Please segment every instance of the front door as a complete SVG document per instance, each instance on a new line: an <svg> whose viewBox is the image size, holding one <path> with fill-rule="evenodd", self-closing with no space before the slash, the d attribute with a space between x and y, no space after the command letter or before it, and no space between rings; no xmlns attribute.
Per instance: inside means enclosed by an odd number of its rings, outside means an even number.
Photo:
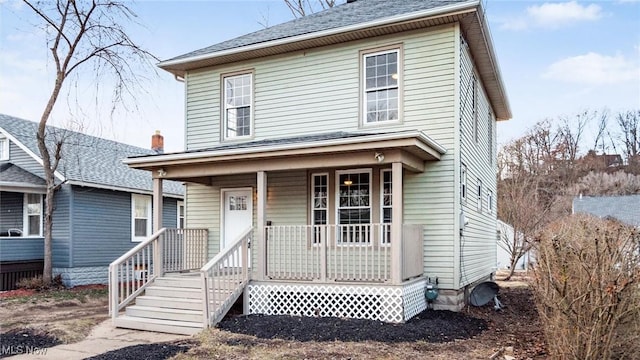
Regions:
<svg viewBox="0 0 640 360"><path fill-rule="evenodd" d="M224 202L224 222L221 243L221 250L230 244L240 236L245 230L253 225L252 192L252 188L244 188L242 189L226 189L222 190Z"/></svg>

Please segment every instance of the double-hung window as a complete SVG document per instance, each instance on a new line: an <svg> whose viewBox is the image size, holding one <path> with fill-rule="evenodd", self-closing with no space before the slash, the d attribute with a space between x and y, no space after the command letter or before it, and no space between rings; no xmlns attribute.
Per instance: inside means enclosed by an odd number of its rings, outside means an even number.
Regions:
<svg viewBox="0 0 640 360"><path fill-rule="evenodd" d="M394 50L363 54L364 82L364 124L372 124L388 121L397 121L399 118L399 49Z"/></svg>
<svg viewBox="0 0 640 360"><path fill-rule="evenodd" d="M42 200L43 198L41 194L24 194L24 223L23 232L24 236L42 236L43 204Z"/></svg>
<svg viewBox="0 0 640 360"><path fill-rule="evenodd" d="M339 225L338 237L341 244L370 244L371 204L371 171L349 171L337 173L338 204L337 209L337 222Z"/></svg>
<svg viewBox="0 0 640 360"><path fill-rule="evenodd" d="M184 201L178 201L177 204L177 227L180 229L184 229L185 225L185 208Z"/></svg>
<svg viewBox="0 0 640 360"><path fill-rule="evenodd" d="M252 73L246 73L237 75L223 77L224 91L224 139L231 139L252 136L252 126Z"/></svg>
<svg viewBox="0 0 640 360"><path fill-rule="evenodd" d="M382 237L380 241L381 244L386 245L390 244L391 234L392 210L392 170L382 170L381 175L381 187L382 191L381 196L381 210L383 229L381 232L382 233Z"/></svg>
<svg viewBox="0 0 640 360"><path fill-rule="evenodd" d="M320 244L322 240L323 236L326 232L323 226L327 225L328 217L328 174L312 174L312 197L311 201L312 205L312 213L313 235L314 236L313 241L314 244Z"/></svg>
<svg viewBox="0 0 640 360"><path fill-rule="evenodd" d="M151 235L151 216L152 212L151 201L151 196L132 194L132 241L140 242L144 240Z"/></svg>

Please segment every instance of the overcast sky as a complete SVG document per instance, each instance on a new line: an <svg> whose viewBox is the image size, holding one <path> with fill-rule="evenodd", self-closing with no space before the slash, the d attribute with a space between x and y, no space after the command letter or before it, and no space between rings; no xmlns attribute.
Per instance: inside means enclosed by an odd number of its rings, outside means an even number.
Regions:
<svg viewBox="0 0 640 360"><path fill-rule="evenodd" d="M564 115L569 116L583 110L599 110L606 107L613 112L640 108L640 0L547 2L537 1L502 1L488 0L484 4L501 71L513 113L513 120L498 124L498 141L502 143L519 136L537 121ZM245 1L177 1L140 1L129 4L145 27L131 26L130 34L138 43L163 60L260 29L266 21L270 26L293 18L282 0ZM146 73L145 91L137 95L137 109L122 110L112 114L107 103L96 109L94 97L80 97L84 113L79 113L75 104L67 102L67 96L61 99L54 112L53 124L66 124L71 110L86 133L149 148L151 135L157 128L165 135L165 151L179 151L183 150L184 124L184 85L159 68L157 73ZM34 19L24 5L14 0L0 0L0 113L37 121L45 105L53 83L53 67L42 32L32 26ZM96 84L80 83L73 93L91 94ZM108 94L100 93L99 98L104 99Z"/></svg>

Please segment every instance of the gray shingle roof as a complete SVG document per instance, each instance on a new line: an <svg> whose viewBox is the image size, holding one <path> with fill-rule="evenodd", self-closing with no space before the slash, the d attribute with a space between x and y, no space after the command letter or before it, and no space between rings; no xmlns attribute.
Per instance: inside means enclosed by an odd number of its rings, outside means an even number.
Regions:
<svg viewBox="0 0 640 360"><path fill-rule="evenodd" d="M29 172L14 164L10 163L0 164L0 182L11 182L24 183L33 185L44 186L46 185L46 181L40 177Z"/></svg>
<svg viewBox="0 0 640 360"><path fill-rule="evenodd" d="M87 185L104 186L134 190L153 191L152 178L150 172L130 168L121 161L127 157L156 154L153 150L141 148L109 140L55 127L47 126L47 133L48 139L64 138L63 153L58 170L68 181L82 183ZM36 139L37 123L7 115L0 114L0 127L10 134L33 153L39 156L39 152ZM163 181L165 194L184 195L182 183L171 181ZM48 145L51 149L53 145L51 141Z"/></svg>
<svg viewBox="0 0 640 360"><path fill-rule="evenodd" d="M573 203L573 209L574 213L586 213L603 218L608 217L612 217L620 221L633 226L640 227L640 194L636 195L614 196L588 197L574 198Z"/></svg>
<svg viewBox="0 0 640 360"><path fill-rule="evenodd" d="M251 33L175 57L165 61L171 61L183 59L261 43L276 40L359 24L410 13L432 9L458 3L470 2L467 0L359 0L352 3L347 3L316 13Z"/></svg>

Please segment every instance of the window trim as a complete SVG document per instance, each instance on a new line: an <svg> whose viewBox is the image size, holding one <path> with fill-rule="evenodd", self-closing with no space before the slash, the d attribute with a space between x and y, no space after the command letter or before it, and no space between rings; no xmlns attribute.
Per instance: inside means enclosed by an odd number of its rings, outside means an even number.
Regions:
<svg viewBox="0 0 640 360"><path fill-rule="evenodd" d="M225 142L234 141L240 141L254 138L254 112L255 82L254 80L255 76L254 69L244 70L221 74L220 77L220 111L221 141ZM249 135L235 136L228 136L227 131L227 112L226 91L225 80L229 78L242 76L249 75L250 77L250 105L249 103L250 124Z"/></svg>
<svg viewBox="0 0 640 360"><path fill-rule="evenodd" d="M379 190L380 194L380 215L379 213L381 227L385 224L391 224L393 221L393 173L392 169L380 169L380 186ZM389 195L391 196L391 205L387 206L384 205L384 195L385 197L384 188L384 174L389 172L390 176L391 191ZM390 222L386 223L384 220L384 212L385 208L391 209L391 213ZM389 246L392 244L390 243L391 237L388 233L388 241L384 241L383 242L384 238L379 239L380 246ZM390 228L387 228L388 232L390 231Z"/></svg>
<svg viewBox="0 0 640 360"><path fill-rule="evenodd" d="M186 211L185 202L182 200L178 200L176 206L177 220L176 224L176 228L181 229L183 229L185 224L186 224L186 217L185 215ZM180 226L180 221L182 217L183 223L183 227ZM181 208L181 206L183 210L181 213Z"/></svg>
<svg viewBox="0 0 640 360"><path fill-rule="evenodd" d="M23 230L22 237L43 237L44 200L44 196L42 194L32 193L24 193L23 200ZM39 202L39 217L39 234L29 234L29 217L34 215L29 215L28 210L28 197L31 195L38 196Z"/></svg>
<svg viewBox="0 0 640 360"><path fill-rule="evenodd" d="M131 242L142 242L147 238L152 235L152 220L153 216L152 211L152 198L150 195L136 194L131 194ZM136 220L135 213L136 201L140 201L142 200L146 201L148 215L147 222L146 230L147 234L146 236L135 236L135 221Z"/></svg>
<svg viewBox="0 0 640 360"><path fill-rule="evenodd" d="M480 213L482 213L483 209L483 197L482 193L483 191L483 187L482 180L478 178L477 181L477 211Z"/></svg>
<svg viewBox="0 0 640 360"><path fill-rule="evenodd" d="M9 144L10 142L8 138L1 134L0 135L0 151L0 161L6 161L10 160L10 148Z"/></svg>
<svg viewBox="0 0 640 360"><path fill-rule="evenodd" d="M460 178L460 194L461 202L464 203L466 202L467 196L468 191L467 180L468 171L466 165L463 163L461 163Z"/></svg>
<svg viewBox="0 0 640 360"><path fill-rule="evenodd" d="M488 189L486 198L487 200L487 211L489 214L493 214L493 193L490 189L489 191Z"/></svg>
<svg viewBox="0 0 640 360"><path fill-rule="evenodd" d="M329 216L329 210L331 205L330 200L330 178L328 172L321 172L319 173L311 173L310 176L311 181L310 182L309 206L310 210L310 224L312 228L317 225L320 226L325 225L325 226L329 225L330 221ZM324 209L321 208L316 209L314 199L315 201L315 181L316 177L322 177L323 175L326 179L326 204L324 208L326 220L326 224L315 224L315 211L321 211ZM315 235L310 242L314 246L318 246L321 244L316 241Z"/></svg>
<svg viewBox="0 0 640 360"><path fill-rule="evenodd" d="M351 207L354 208L368 208L370 214L369 223L362 223L364 224L373 225L373 206L372 201L373 185L372 168L359 168L361 169L335 170L335 211L336 237L336 246L373 246L373 239L369 238L370 242L353 242L351 243L342 241L339 231L340 221L340 209L343 209L340 205L340 175L347 174L356 174L367 173L369 176L369 203L368 207Z"/></svg>
<svg viewBox="0 0 640 360"><path fill-rule="evenodd" d="M360 83L359 97L360 107L360 112L359 119L360 127L376 127L402 124L403 120L403 90L404 86L403 81L403 44L392 44L385 46L359 51ZM398 104L397 108L398 116L397 120L391 120L372 122L367 122L367 106L366 67L366 57L373 56L391 52L397 52L397 68L398 78L397 82L398 100Z"/></svg>

